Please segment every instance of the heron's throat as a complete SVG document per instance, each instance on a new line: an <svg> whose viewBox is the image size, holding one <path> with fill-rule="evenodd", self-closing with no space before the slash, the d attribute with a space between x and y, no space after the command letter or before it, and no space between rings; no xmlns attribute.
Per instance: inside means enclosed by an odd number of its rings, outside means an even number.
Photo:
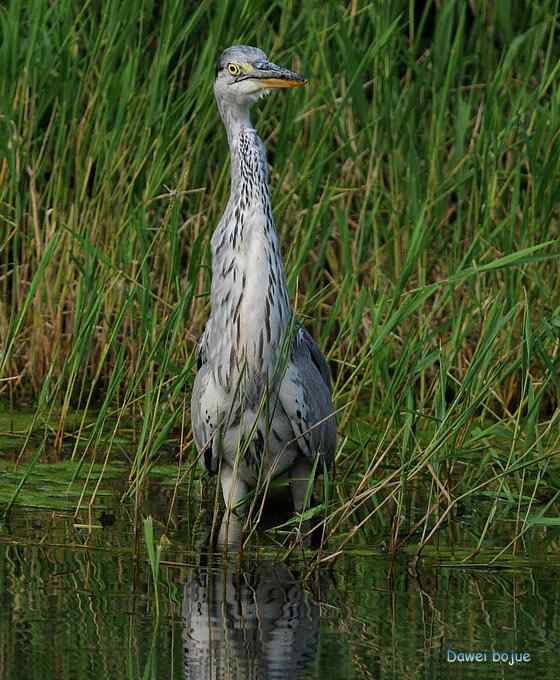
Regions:
<svg viewBox="0 0 560 680"><path fill-rule="evenodd" d="M252 129L249 105L227 100L217 97L217 104L221 119L226 129L230 151L232 151L235 141L245 129Z"/></svg>

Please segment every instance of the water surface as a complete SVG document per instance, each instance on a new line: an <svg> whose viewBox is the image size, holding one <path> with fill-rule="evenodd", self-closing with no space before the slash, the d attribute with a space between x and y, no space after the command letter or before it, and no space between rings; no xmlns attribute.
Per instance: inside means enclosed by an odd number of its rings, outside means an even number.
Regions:
<svg viewBox="0 0 560 680"><path fill-rule="evenodd" d="M174 539L163 556L158 590L160 614L157 620L152 575L145 559L134 560L126 516L118 516L113 524L87 529L76 525L67 514L17 510L0 534L0 677L6 680L92 678L182 678L307 679L330 678L334 680L406 678L558 678L560 640L558 567L545 563L520 563L513 568L469 568L426 560L415 567L405 556L396 561L370 550L351 551L332 566L310 574L300 558L285 564L257 547L241 561L190 550ZM461 661L463 654L478 654L480 660ZM492 651L510 656L493 660Z"/></svg>

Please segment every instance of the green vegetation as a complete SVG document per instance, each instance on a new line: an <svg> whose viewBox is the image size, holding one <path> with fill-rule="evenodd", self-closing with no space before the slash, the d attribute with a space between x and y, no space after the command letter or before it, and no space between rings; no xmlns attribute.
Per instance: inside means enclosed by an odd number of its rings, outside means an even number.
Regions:
<svg viewBox="0 0 560 680"><path fill-rule="evenodd" d="M478 550L490 539L499 518L514 517L514 527L498 546L516 553L524 532L555 517L560 489L559 448L560 224L560 53L559 0L507 0L499 3L431 2L317 3L134 1L123 3L74 3L10 0L0 10L0 394L8 421L21 405L32 405L33 416L20 434L19 451L34 450L18 468L20 477L47 452L105 464L129 456L127 497L139 508L147 473L170 441L174 441L182 486L193 476L194 458L188 411L196 340L206 317L210 277L209 240L225 204L229 188L226 139L211 95L215 61L222 48L237 42L259 45L277 62L300 69L311 81L305 91L275 94L255 112L255 121L269 147L274 211L297 313L328 354L334 379L340 441L327 518L330 557L349 543L386 541L391 551L411 542L421 547L443 533L453 543L453 522L472 507L483 513L469 544Z"/></svg>

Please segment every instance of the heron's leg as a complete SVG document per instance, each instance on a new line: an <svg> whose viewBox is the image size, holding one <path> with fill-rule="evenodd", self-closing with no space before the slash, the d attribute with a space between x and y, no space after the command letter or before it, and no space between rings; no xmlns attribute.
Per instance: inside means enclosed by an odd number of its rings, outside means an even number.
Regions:
<svg viewBox="0 0 560 680"><path fill-rule="evenodd" d="M308 503L308 507L313 506L313 489L314 491L313 469L312 465L304 458L300 458L295 461L289 472L290 480L290 486L294 508L296 512L300 513L307 509L305 505L306 496L309 496Z"/></svg>
<svg viewBox="0 0 560 680"><path fill-rule="evenodd" d="M302 512L317 505L314 490L313 465L305 459L298 459L290 471L290 485L295 512ZM301 528L306 537L304 543L308 546L315 549L319 548L323 541L323 529L320 520L313 518L302 523ZM305 502L307 497L307 505Z"/></svg>
<svg viewBox="0 0 560 680"><path fill-rule="evenodd" d="M235 507L248 493L248 485L235 474L233 468L223 461L220 473L220 479L225 506L225 512L223 517L218 540L218 544L239 545L241 538L242 523L236 514Z"/></svg>

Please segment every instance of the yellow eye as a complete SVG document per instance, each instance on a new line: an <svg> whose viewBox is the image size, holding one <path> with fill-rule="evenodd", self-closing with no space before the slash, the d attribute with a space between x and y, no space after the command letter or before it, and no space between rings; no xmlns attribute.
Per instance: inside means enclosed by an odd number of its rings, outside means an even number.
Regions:
<svg viewBox="0 0 560 680"><path fill-rule="evenodd" d="M236 76L240 73L240 69L239 66L233 63L229 63L227 66L228 71L231 75Z"/></svg>

